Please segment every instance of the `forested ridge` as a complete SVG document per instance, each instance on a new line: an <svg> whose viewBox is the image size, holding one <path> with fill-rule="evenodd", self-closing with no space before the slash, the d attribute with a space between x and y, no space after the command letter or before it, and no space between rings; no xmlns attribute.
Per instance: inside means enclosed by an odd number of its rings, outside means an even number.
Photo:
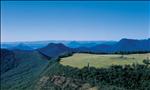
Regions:
<svg viewBox="0 0 150 90"><path fill-rule="evenodd" d="M81 69L75 68L68 66L64 66L60 64L58 63L60 62L56 62L54 67L52 67L45 72L45 74L43 74L41 78L44 76L44 77L48 77L48 79L43 86L42 85L40 90L48 90L48 88L52 88L55 90L63 90L61 89L68 90L80 90L85 83L87 83L91 85L91 87L97 87L98 89L99 90L150 90L150 69L149 65L150 61L145 59L144 61L143 59L143 64L139 64L125 65L123 66L119 65L115 65L111 66L108 68L100 68L90 67L89 63L86 67L85 67ZM63 86L66 81L64 80L64 83L61 78L69 78L73 81L74 81L74 84L77 82L81 84L76 84L78 86L74 87L70 85L72 82L64 87L65 86ZM54 76L58 76L59 77L57 82L52 82L52 78L56 77ZM58 82L63 82L61 83L55 84ZM52 63L53 62L49 63L52 64ZM77 81L74 80L79 80Z"/></svg>

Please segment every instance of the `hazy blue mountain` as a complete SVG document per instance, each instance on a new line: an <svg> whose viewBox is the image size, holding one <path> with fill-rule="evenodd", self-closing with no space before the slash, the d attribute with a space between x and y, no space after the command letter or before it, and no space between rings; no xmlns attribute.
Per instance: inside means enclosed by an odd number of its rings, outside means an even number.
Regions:
<svg viewBox="0 0 150 90"><path fill-rule="evenodd" d="M67 44L65 45L71 48L74 48L87 47L87 48L92 47L100 44L104 44L111 45L116 43L116 41L72 41Z"/></svg>
<svg viewBox="0 0 150 90"><path fill-rule="evenodd" d="M150 51L150 39L139 40L133 39L122 39L117 43L116 43L113 47L115 51Z"/></svg>
<svg viewBox="0 0 150 90"><path fill-rule="evenodd" d="M45 41L40 41L26 42L22 42L20 45L19 42L7 43L2 43L1 46L2 48L6 48L9 49L14 48L22 50L31 50L35 49L42 48L46 47L49 43L54 43L57 47L57 44L61 43L65 45L65 47L74 48L76 48L73 50L80 52L107 52L111 53L109 52L127 51L148 51L146 50L150 51L150 39L141 40L131 39L126 39L124 38L117 42L115 41L66 41L60 40L62 41L57 40Z"/></svg>
<svg viewBox="0 0 150 90"><path fill-rule="evenodd" d="M120 51L124 52L129 51L127 52L142 51L150 51L150 39L139 40L133 39L121 39L120 41L116 43L111 45L101 44L95 46L90 48L92 52L104 52L108 53L115 52L120 52Z"/></svg>
<svg viewBox="0 0 150 90"><path fill-rule="evenodd" d="M15 47L21 43L22 43L29 47L33 49L36 49L41 48L49 44L50 43L57 43L55 44L61 43L71 48L86 47L92 47L99 44L111 44L109 45L116 43L116 41L72 41L58 40L49 40L45 41L30 41L26 42L28 41L20 42L2 42L1 44L1 48L11 49L11 48Z"/></svg>
<svg viewBox="0 0 150 90"><path fill-rule="evenodd" d="M69 47L76 48L81 46L81 44L80 43L76 41L71 41L73 42L70 42L66 45Z"/></svg>
<svg viewBox="0 0 150 90"><path fill-rule="evenodd" d="M91 53L92 52L99 53L111 53L113 50L112 46L114 45L101 44L100 44L98 45L97 45L93 47L90 48Z"/></svg>
<svg viewBox="0 0 150 90"><path fill-rule="evenodd" d="M59 43L58 44L54 43L51 43L46 46L42 48L38 49L38 51L44 55L45 55L52 58L56 58L62 55L64 55L72 53L72 49L71 49L63 44Z"/></svg>
<svg viewBox="0 0 150 90"><path fill-rule="evenodd" d="M84 42L78 41L73 41L69 43L68 42L67 46L72 48L85 47L91 47L96 45L101 42L90 42L82 41Z"/></svg>
<svg viewBox="0 0 150 90"><path fill-rule="evenodd" d="M87 52L91 52L90 48L88 47L77 47L79 48L74 48L74 52L82 53Z"/></svg>
<svg viewBox="0 0 150 90"><path fill-rule="evenodd" d="M29 46L23 43L21 43L16 46L11 48L11 49L16 50L32 50L34 49Z"/></svg>
<svg viewBox="0 0 150 90"><path fill-rule="evenodd" d="M1 48L8 49L10 49L16 46L17 44L12 43L6 44L8 43L1 43Z"/></svg>

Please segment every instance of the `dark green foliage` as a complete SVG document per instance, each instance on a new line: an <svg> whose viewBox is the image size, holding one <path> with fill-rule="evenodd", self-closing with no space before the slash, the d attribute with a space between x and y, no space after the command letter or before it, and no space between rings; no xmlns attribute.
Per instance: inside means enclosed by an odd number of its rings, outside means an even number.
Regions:
<svg viewBox="0 0 150 90"><path fill-rule="evenodd" d="M118 52L114 52L114 54L142 54L149 53L150 51L116 51Z"/></svg>
<svg viewBox="0 0 150 90"><path fill-rule="evenodd" d="M0 85L1 90L29 90L28 87L32 85L33 81L38 78L39 75L44 69L47 65L49 61L46 59L36 51L24 51L16 50L18 51L13 51L14 55L14 56L12 55L15 59L15 64L17 64L17 65L6 72L5 73L1 73L1 78L0 76L1 83L1 87ZM7 57L8 58L10 65L13 65L13 63L10 63L13 58L12 58L10 54L6 53L6 54L2 52L1 56L4 57L0 59L3 60L1 61L5 60L5 57L3 55L3 54L7 56L6 59L7 61ZM5 65L5 63L1 63L4 65ZM6 62L7 66L8 68L8 65Z"/></svg>
<svg viewBox="0 0 150 90"><path fill-rule="evenodd" d="M1 59L0 62L0 73L4 73L10 70L15 67L16 67L16 60L15 55L12 51L5 49L0 49L1 53L0 54Z"/></svg>
<svg viewBox="0 0 150 90"><path fill-rule="evenodd" d="M147 59L145 59L144 58L143 63L147 65L147 66L150 65L150 61L148 57Z"/></svg>
<svg viewBox="0 0 150 90"><path fill-rule="evenodd" d="M58 75L67 77L82 80L84 82L89 83L94 86L98 86L100 88L105 88L101 86L103 86L108 85L110 89L107 90L123 90L127 89L132 90L150 90L150 67L144 64L137 64L121 66L122 65L114 65L108 68L101 68L89 67L90 65L81 69L69 67L70 66L63 66L57 62L56 64L55 62L55 67L51 68L48 72L50 72L46 74L51 77L54 75ZM68 88L70 88L69 86ZM110 87L111 86L113 87ZM119 89L116 89L117 88Z"/></svg>

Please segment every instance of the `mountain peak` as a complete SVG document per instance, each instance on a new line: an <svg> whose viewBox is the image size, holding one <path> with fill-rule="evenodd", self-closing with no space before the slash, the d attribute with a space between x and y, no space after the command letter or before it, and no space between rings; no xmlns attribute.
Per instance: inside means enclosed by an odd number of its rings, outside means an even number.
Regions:
<svg viewBox="0 0 150 90"><path fill-rule="evenodd" d="M70 48L65 46L64 44L60 43L49 43L48 45L44 47L39 49L39 52L49 57L54 58L55 58L61 55L68 54L72 52Z"/></svg>

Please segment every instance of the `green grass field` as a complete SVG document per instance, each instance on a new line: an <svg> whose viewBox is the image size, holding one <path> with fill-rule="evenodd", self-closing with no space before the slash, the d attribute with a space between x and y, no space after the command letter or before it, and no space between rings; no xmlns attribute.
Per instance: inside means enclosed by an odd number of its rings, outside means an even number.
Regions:
<svg viewBox="0 0 150 90"><path fill-rule="evenodd" d="M150 53L148 54L135 54L123 55L123 59L121 56L121 55L116 54L104 55L88 54L81 53L77 53L77 54L72 55L74 56L66 57L61 59L60 63L64 65L68 65L73 67L82 68L85 66L87 66L89 62L89 65L97 68L108 67L112 65L124 65L136 63L140 64L144 62L141 62L148 57L150 57Z"/></svg>

